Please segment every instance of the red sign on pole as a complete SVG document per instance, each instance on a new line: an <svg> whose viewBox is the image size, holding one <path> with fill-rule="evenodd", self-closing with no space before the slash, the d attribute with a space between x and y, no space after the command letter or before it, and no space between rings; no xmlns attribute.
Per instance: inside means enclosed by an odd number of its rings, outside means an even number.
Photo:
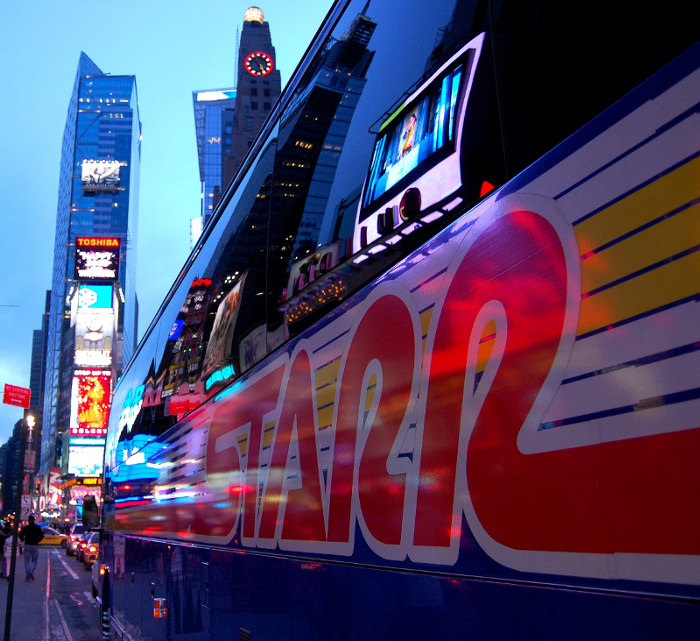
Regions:
<svg viewBox="0 0 700 641"><path fill-rule="evenodd" d="M5 384L4 388L3 403L28 409L30 404L31 393L30 389L8 384Z"/></svg>

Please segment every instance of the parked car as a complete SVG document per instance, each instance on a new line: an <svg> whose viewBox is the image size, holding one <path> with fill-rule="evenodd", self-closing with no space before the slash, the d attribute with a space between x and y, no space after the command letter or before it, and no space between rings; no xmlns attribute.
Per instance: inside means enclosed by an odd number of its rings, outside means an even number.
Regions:
<svg viewBox="0 0 700 641"><path fill-rule="evenodd" d="M79 541L84 533L87 532L87 528L81 524L76 524L72 526L70 532L69 537L66 544L66 554L70 556L74 555L76 551Z"/></svg>
<svg viewBox="0 0 700 641"><path fill-rule="evenodd" d="M66 543L69 537L66 535L59 532L53 528L47 526L43 526L42 529L44 537L40 543L40 545L59 545L66 548Z"/></svg>
<svg viewBox="0 0 700 641"><path fill-rule="evenodd" d="M83 550L83 563L86 570L90 570L93 564L97 561L99 554L100 537L98 532L92 532L88 538L84 549Z"/></svg>

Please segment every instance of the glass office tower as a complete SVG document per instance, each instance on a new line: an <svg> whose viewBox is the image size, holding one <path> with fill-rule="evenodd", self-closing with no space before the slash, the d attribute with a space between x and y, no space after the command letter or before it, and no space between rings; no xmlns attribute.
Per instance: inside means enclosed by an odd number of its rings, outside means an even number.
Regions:
<svg viewBox="0 0 700 641"><path fill-rule="evenodd" d="M115 381L136 347L138 304L135 289L135 243L137 227L141 126L139 118L135 76L105 74L86 54L81 53L68 111L62 144L51 295L46 351L46 378L40 472L45 475L60 462L61 443L76 419L76 375L87 368L100 368ZM87 309L100 306L98 292L109 292L104 309ZM95 329L97 321L104 325ZM112 269L104 270L108 262Z"/></svg>
<svg viewBox="0 0 700 641"><path fill-rule="evenodd" d="M202 227L207 223L218 201L225 186L223 180L223 155L231 150L231 138L236 99L236 88L225 88L193 92L193 102L201 187L201 209ZM192 245L197 241L198 235L193 234Z"/></svg>

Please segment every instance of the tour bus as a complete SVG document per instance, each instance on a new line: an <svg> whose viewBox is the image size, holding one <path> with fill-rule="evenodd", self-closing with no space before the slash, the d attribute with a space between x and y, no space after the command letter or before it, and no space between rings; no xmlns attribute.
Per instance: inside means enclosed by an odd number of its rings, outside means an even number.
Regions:
<svg viewBox="0 0 700 641"><path fill-rule="evenodd" d="M448 0L444 2L339 0L333 6L229 186L115 389L105 455L100 589L104 620L114 639L298 641L465 639L700 639L700 350L700 54L695 3L567 3L552 1Z"/></svg>

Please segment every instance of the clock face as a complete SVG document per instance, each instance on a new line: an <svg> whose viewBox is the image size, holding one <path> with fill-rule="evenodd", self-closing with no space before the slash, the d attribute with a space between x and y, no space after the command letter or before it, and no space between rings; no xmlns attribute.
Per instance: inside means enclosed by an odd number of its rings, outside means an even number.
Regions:
<svg viewBox="0 0 700 641"><path fill-rule="evenodd" d="M250 53L245 59L244 64L247 72L254 76L265 76L271 73L273 66L272 58L268 54L260 51Z"/></svg>

